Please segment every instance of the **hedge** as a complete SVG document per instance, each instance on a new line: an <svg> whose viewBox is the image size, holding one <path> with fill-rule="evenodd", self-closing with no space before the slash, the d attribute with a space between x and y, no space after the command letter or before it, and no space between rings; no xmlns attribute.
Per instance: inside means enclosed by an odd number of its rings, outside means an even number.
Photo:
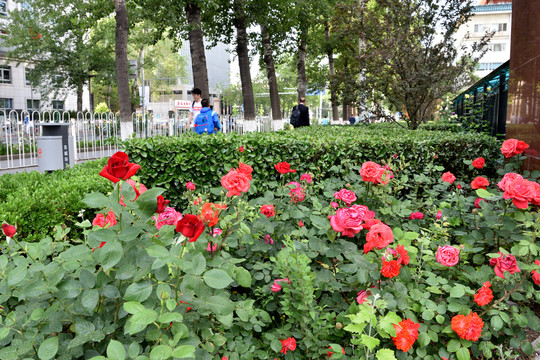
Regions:
<svg viewBox="0 0 540 360"><path fill-rule="evenodd" d="M11 224L16 224L21 237L28 241L40 240L44 236L49 235L55 225L64 224L74 231L79 229L73 225L82 219L78 216L80 210L87 208L81 201L87 193L99 191L106 193L113 189L113 184L98 174L105 164L106 159L97 160L75 165L72 169L45 174L34 171L29 173L3 174L0 178L0 219ZM86 219L94 214L85 214Z"/></svg>
<svg viewBox="0 0 540 360"><path fill-rule="evenodd" d="M393 124L370 124L347 126L317 126L293 130L267 133L201 135L187 134L181 137L158 137L145 140L135 139L125 142L125 148L132 161L141 165L140 178L147 187L158 186L166 189L165 196L175 204L180 204L186 183L191 180L201 188L219 186L221 176L228 172L230 168L237 167L239 160L252 166L257 185L280 179L273 165L286 160L301 173L307 172L320 180L359 170L362 163L366 161L396 164L412 179L434 167L453 172L458 178L470 174L469 166L463 162L480 156L486 159L485 176L495 176L495 167L503 161L500 151L500 141L486 135L422 130L411 131ZM239 153L240 145L246 150Z"/></svg>

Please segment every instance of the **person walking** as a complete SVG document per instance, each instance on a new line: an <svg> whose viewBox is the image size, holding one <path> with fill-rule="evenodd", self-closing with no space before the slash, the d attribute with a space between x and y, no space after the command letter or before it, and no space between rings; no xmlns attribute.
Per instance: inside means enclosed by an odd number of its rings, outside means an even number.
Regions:
<svg viewBox="0 0 540 360"><path fill-rule="evenodd" d="M202 107L199 114L197 116L194 121L194 131L198 134L204 134L202 133L212 134L220 130L221 126L219 118L216 112L210 108L208 99L202 99L201 102Z"/></svg>
<svg viewBox="0 0 540 360"><path fill-rule="evenodd" d="M202 91L198 88L194 88L191 92L193 97L193 101L191 105L189 110L188 121L186 125L186 130L190 131L189 130L190 128L194 129L193 119L195 119L199 114L202 108L201 97Z"/></svg>
<svg viewBox="0 0 540 360"><path fill-rule="evenodd" d="M305 104L305 97L300 97L299 100L299 104L294 107L293 108L291 118L296 116L295 116L297 112L295 112L295 108L296 109L300 112L297 116L298 119L296 120L294 124L291 120L291 126L292 124L295 128L300 127L306 126L310 126L309 113L309 109Z"/></svg>

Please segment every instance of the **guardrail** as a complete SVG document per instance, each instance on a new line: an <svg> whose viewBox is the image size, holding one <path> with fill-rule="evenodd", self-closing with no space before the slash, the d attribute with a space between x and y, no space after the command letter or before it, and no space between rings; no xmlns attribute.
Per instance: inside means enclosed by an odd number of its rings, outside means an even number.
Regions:
<svg viewBox="0 0 540 360"><path fill-rule="evenodd" d="M41 132L38 123L59 122L72 124L71 133L75 143L75 161L82 161L109 156L119 150L120 134L119 115L112 113L106 113L102 114L86 112L78 112L75 117L70 112L50 111L43 112L31 111L10 111L0 110L0 170L34 167L38 165L38 152L36 141ZM181 136L189 131L186 119L162 118L150 115L145 116L136 112L132 116L135 138L147 138L157 136ZM241 134L247 131L255 131L259 132L272 130L271 121L268 117L259 117L247 127L242 117L226 115L221 117L222 132L227 133L235 132Z"/></svg>

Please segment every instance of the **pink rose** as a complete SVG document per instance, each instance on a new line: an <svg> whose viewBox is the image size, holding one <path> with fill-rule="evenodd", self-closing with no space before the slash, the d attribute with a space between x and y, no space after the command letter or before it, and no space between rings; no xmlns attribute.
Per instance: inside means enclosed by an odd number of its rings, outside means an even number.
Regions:
<svg viewBox="0 0 540 360"><path fill-rule="evenodd" d="M212 236L215 237L221 235L222 235L223 231L223 230L219 228L215 228L212 233Z"/></svg>
<svg viewBox="0 0 540 360"><path fill-rule="evenodd" d="M371 292L368 288L368 290L363 290L359 292L358 293L356 299L358 304L362 304L367 301L368 296L372 295L371 294Z"/></svg>
<svg viewBox="0 0 540 360"><path fill-rule="evenodd" d="M218 246L217 244L213 244L213 245L209 242L208 241L207 251L210 252L214 252L216 251Z"/></svg>
<svg viewBox="0 0 540 360"><path fill-rule="evenodd" d="M531 271L533 281L536 285L540 285L540 270L536 269ZM535 265L540 266L540 260L536 259L535 261Z"/></svg>
<svg viewBox="0 0 540 360"><path fill-rule="evenodd" d="M312 178L310 174L304 173L306 174L303 174L300 178L301 181L304 180L308 183L311 183L312 182Z"/></svg>
<svg viewBox="0 0 540 360"><path fill-rule="evenodd" d="M114 211L110 210L107 214L106 218L104 214L97 214L93 221L92 222L92 226L97 226L102 228L114 226L117 222L116 217Z"/></svg>
<svg viewBox="0 0 540 360"><path fill-rule="evenodd" d="M436 219L438 220L442 218L442 212L439 210L436 215Z"/></svg>
<svg viewBox="0 0 540 360"><path fill-rule="evenodd" d="M523 141L520 141L516 139L509 139L504 141L501 147L501 153L507 158L523 153L530 146Z"/></svg>
<svg viewBox="0 0 540 360"><path fill-rule="evenodd" d="M447 173L443 173L442 177L442 181L445 182L452 184L453 184L456 179L456 177L450 172L445 172Z"/></svg>
<svg viewBox="0 0 540 360"><path fill-rule="evenodd" d="M264 240L264 241L266 244L270 244L270 245L274 244L274 241L269 234L265 235Z"/></svg>
<svg viewBox="0 0 540 360"><path fill-rule="evenodd" d="M133 201L137 200L137 199L140 195L148 190L144 184L137 183L131 179L127 179L126 182L130 185L131 185L135 192L135 198ZM119 202L121 206L126 206L126 205L123 200L125 195L121 195L121 198Z"/></svg>
<svg viewBox="0 0 540 360"><path fill-rule="evenodd" d="M379 183L384 170L380 165L374 162L370 161L363 163L361 168L360 170L360 174L362 177L363 181L368 182Z"/></svg>
<svg viewBox="0 0 540 360"><path fill-rule="evenodd" d="M540 184L536 182L533 182L533 184L535 188L535 194L530 200L532 204L536 205L540 205Z"/></svg>
<svg viewBox="0 0 540 360"><path fill-rule="evenodd" d="M503 195L503 199L512 199L513 204L520 209L524 209L528 208L528 203L532 200L536 198L537 187L533 184L536 184L526 179L518 179L506 185L506 189Z"/></svg>
<svg viewBox="0 0 540 360"><path fill-rule="evenodd" d="M335 193L334 196L336 199L341 200L346 203L347 206L350 206L353 202L357 200L357 198L356 194L352 191L345 189L341 189L341 190Z"/></svg>
<svg viewBox="0 0 540 360"><path fill-rule="evenodd" d="M438 246L436 255L436 259L440 264L444 266L451 267L455 265L459 262L459 256L460 250L453 246L447 245L442 247Z"/></svg>
<svg viewBox="0 0 540 360"><path fill-rule="evenodd" d="M521 272L517 264L516 257L511 254L506 255L499 251L500 257L496 258L491 258L490 263L491 266L495 266L494 269L496 275L501 278L505 280L504 272L507 271L511 274L513 274L516 272Z"/></svg>
<svg viewBox="0 0 540 360"><path fill-rule="evenodd" d="M194 191L196 188L194 183L190 181L187 183L186 184L186 189L189 190Z"/></svg>
<svg viewBox="0 0 540 360"><path fill-rule="evenodd" d="M343 236L354 237L355 234L359 233L362 228L363 217L361 212L357 209L349 208L341 208L337 210L336 215L330 216L330 222L333 229L337 232L341 232Z"/></svg>
<svg viewBox="0 0 540 360"><path fill-rule="evenodd" d="M276 292L280 291L282 288L279 284L279 282L285 282L289 284L290 284L290 282L288 278L283 278L285 279L279 279L275 280L272 286L271 287L271 291Z"/></svg>
<svg viewBox="0 0 540 360"><path fill-rule="evenodd" d="M379 250L384 248L393 242L393 233L391 228L387 225L381 222L372 225L366 236L366 242L363 248L364 255L366 254L374 248Z"/></svg>
<svg viewBox="0 0 540 360"><path fill-rule="evenodd" d="M520 179L524 179L523 178L521 175L511 172L510 173L506 173L498 184L498 186L502 191L506 191L506 189L508 185L516 180Z"/></svg>
<svg viewBox="0 0 540 360"><path fill-rule="evenodd" d="M156 227L159 230L162 226L167 225L172 225L176 226L179 220L181 220L183 216L173 208L171 207L166 207L163 212L159 214L157 218L153 215L153 220L155 221Z"/></svg>
<svg viewBox="0 0 540 360"><path fill-rule="evenodd" d="M330 205L335 209L339 207L337 206L339 206L337 202L332 201L331 203L330 201Z"/></svg>
<svg viewBox="0 0 540 360"><path fill-rule="evenodd" d="M241 196L242 193L249 191L250 187L250 181L251 175L238 171L234 169L231 169L228 174L224 175L221 179L221 183L228 191L226 195L228 197L237 196Z"/></svg>
<svg viewBox="0 0 540 360"><path fill-rule="evenodd" d="M291 197L291 202L293 203L297 203L301 202L305 199L305 195L304 191L302 187L298 187L290 190L289 194Z"/></svg>

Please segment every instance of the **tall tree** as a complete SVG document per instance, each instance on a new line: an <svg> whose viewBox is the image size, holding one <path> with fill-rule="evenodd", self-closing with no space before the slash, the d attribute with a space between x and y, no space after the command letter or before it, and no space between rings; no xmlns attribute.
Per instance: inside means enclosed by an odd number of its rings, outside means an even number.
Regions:
<svg viewBox="0 0 540 360"><path fill-rule="evenodd" d="M280 104L279 93L276 74L275 70L275 66L273 52L270 35L268 31L264 25L260 25L262 42L263 50L263 60L266 66L267 77L269 88L270 100L272 112L272 120L278 120L282 119Z"/></svg>
<svg viewBox="0 0 540 360"><path fill-rule="evenodd" d="M194 86L200 89L203 98L209 98L209 89L207 68L205 51L203 34L201 22L201 9L196 1L188 1L185 6L188 28L188 38L190 46L190 51L191 55Z"/></svg>
<svg viewBox="0 0 540 360"><path fill-rule="evenodd" d="M128 14L125 0L115 0L116 26L116 48L115 52L117 85L118 87L118 96L120 115L121 140L125 140L131 136L133 132L133 124L131 116L131 106L129 82L129 65L127 57L127 48L129 24Z"/></svg>
<svg viewBox="0 0 540 360"><path fill-rule="evenodd" d="M42 96L63 96L62 92L75 90L77 94L77 110L83 111L83 88L88 82L91 75L110 65L110 57L98 55L104 48L97 46L93 46L90 29L102 18L108 16L112 11L109 0L98 0L90 2L82 0L18 0L25 5L18 10L14 10L9 13L9 20L6 30L8 35L2 45L11 49L7 56L20 62L30 62L32 69L32 78Z"/></svg>

